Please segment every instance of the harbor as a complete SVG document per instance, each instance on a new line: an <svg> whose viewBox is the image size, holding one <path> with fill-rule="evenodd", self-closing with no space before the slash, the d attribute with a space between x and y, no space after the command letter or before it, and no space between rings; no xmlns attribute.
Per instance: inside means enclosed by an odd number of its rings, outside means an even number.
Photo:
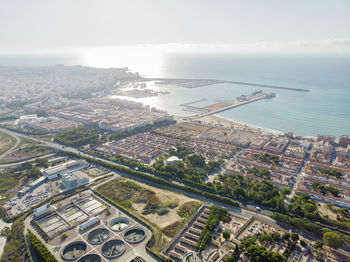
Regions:
<svg viewBox="0 0 350 262"><path fill-rule="evenodd" d="M263 99L270 99L276 96L276 94L274 93L266 93L261 90L257 90L255 91L249 95L242 95L236 98L236 100L229 101L229 100L218 101L218 102L213 104L201 107L196 107L191 104L193 104L198 101L204 101L202 100L204 99L180 105L186 108L183 110L185 110L197 112L201 112L191 117L191 119L195 119L207 116L216 114L233 108L237 107Z"/></svg>

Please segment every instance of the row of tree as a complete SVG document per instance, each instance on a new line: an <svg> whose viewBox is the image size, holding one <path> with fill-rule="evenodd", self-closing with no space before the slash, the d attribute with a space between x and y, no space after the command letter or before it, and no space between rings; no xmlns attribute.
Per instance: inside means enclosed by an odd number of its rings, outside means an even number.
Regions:
<svg viewBox="0 0 350 262"><path fill-rule="evenodd" d="M30 242L36 253L41 260L41 261L46 262L57 262L57 260L51 253L43 243L29 230L28 229L28 234Z"/></svg>
<svg viewBox="0 0 350 262"><path fill-rule="evenodd" d="M211 206L210 209L210 214L204 228L201 233L198 241L197 246L200 250L204 250L212 238L212 234L215 229L221 220L222 221L226 221L228 220L227 215L227 210L224 208L216 206Z"/></svg>

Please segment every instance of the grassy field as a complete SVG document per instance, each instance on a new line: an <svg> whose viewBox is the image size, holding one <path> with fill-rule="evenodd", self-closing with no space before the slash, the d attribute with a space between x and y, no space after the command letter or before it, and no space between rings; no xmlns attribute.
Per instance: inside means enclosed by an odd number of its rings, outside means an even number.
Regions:
<svg viewBox="0 0 350 262"><path fill-rule="evenodd" d="M4 170L5 171L0 171L0 195L2 196L6 196L6 192L15 187L19 182L19 177L15 173L11 173Z"/></svg>
<svg viewBox="0 0 350 262"><path fill-rule="evenodd" d="M11 148L16 142L15 138L12 137L6 134L2 133L0 133L0 154L4 153L5 152Z"/></svg>
<svg viewBox="0 0 350 262"><path fill-rule="evenodd" d="M179 232L192 216L199 208L201 204L200 202L196 201L190 201L183 204L178 208L177 213L182 219L178 220L162 229L163 232L167 237L172 238Z"/></svg>
<svg viewBox="0 0 350 262"><path fill-rule="evenodd" d="M160 253L161 251L176 233L186 224L188 220L195 212L202 203L186 196L170 191L154 187L135 181L123 178L118 178L99 187L97 191L122 206L132 214L144 221L151 226L155 237L151 243L151 248L155 253Z"/></svg>
<svg viewBox="0 0 350 262"><path fill-rule="evenodd" d="M9 163L16 162L27 159L33 158L51 153L53 152L53 150L49 148L41 146L38 146L37 143L27 139L22 139L21 143L20 144L17 148L17 149L7 156L1 160L1 163Z"/></svg>

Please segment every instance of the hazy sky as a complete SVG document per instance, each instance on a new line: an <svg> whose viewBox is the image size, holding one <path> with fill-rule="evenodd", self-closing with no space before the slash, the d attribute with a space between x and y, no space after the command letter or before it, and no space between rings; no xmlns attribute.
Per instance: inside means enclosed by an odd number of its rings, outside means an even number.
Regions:
<svg viewBox="0 0 350 262"><path fill-rule="evenodd" d="M330 0L295 0L291 1L271 0L244 0L240 1L230 0L78 0L0 0L0 53L60 50L95 47L145 44L158 45L164 45L170 43L197 45L208 47L215 45L221 48L240 48L263 49L267 47L284 49L284 46L320 50L350 51L350 1Z"/></svg>

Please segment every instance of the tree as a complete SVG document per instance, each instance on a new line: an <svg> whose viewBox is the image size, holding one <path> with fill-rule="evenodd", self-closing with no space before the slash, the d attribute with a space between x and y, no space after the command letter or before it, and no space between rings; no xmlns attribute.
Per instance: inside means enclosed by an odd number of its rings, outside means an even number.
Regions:
<svg viewBox="0 0 350 262"><path fill-rule="evenodd" d="M336 232L326 232L325 234L324 232L323 238L324 244L334 249L336 249L341 248L344 244L344 239L343 235Z"/></svg>
<svg viewBox="0 0 350 262"><path fill-rule="evenodd" d="M324 247L323 246L323 242L321 240L317 240L314 244L313 247L316 249Z"/></svg>
<svg viewBox="0 0 350 262"><path fill-rule="evenodd" d="M222 234L225 240L231 239L230 238L230 232L228 231L223 231Z"/></svg>
<svg viewBox="0 0 350 262"><path fill-rule="evenodd" d="M282 237L283 240L289 240L290 236L291 235L287 232L285 233L284 234Z"/></svg>
<svg viewBox="0 0 350 262"><path fill-rule="evenodd" d="M299 234L297 233L293 233L291 234L291 238L294 242L295 241L299 240Z"/></svg>
<svg viewBox="0 0 350 262"><path fill-rule="evenodd" d="M45 167L45 168L49 167L49 163L47 158L37 158L36 160L35 158L35 163L39 166Z"/></svg>

